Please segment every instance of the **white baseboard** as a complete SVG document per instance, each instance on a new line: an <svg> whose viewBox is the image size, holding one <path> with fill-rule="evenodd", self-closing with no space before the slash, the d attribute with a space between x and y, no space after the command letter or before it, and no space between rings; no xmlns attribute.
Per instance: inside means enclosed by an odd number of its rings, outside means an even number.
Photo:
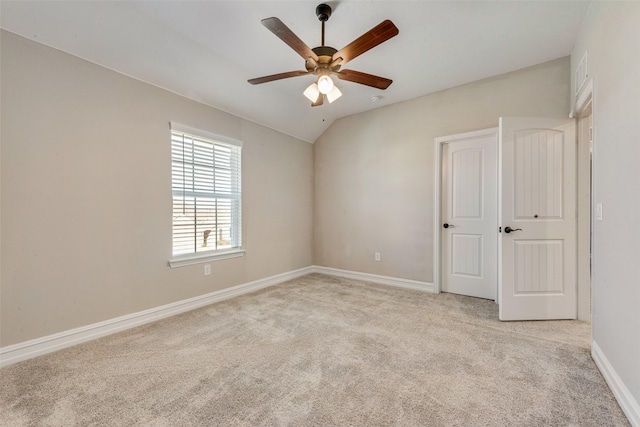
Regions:
<svg viewBox="0 0 640 427"><path fill-rule="evenodd" d="M161 306L97 323L8 346L0 349L0 368L22 361L135 327L241 295L249 293L309 274L313 272L415 290L434 292L434 287L432 283L411 280L316 266L311 266L247 283Z"/></svg>
<svg viewBox="0 0 640 427"><path fill-rule="evenodd" d="M191 298L116 318L24 342L5 347L0 349L0 367L6 366L111 334L165 318L234 297L252 292L309 274L315 271L313 267L304 268L284 273Z"/></svg>
<svg viewBox="0 0 640 427"><path fill-rule="evenodd" d="M426 292L435 293L435 289L433 283L419 281L393 277L351 271L319 266L314 266L313 271L317 273L357 280L365 281L385 285Z"/></svg>
<svg viewBox="0 0 640 427"><path fill-rule="evenodd" d="M634 427L640 427L640 403L636 401L631 393L619 376L601 349L595 341L592 341L592 357L605 379L613 393L618 403L629 420L630 424Z"/></svg>

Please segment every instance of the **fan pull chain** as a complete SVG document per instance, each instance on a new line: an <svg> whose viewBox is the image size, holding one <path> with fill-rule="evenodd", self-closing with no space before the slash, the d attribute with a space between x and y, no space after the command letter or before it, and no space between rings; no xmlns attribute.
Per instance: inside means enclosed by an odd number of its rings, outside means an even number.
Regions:
<svg viewBox="0 0 640 427"><path fill-rule="evenodd" d="M325 108L326 102L324 102L326 99L323 99L322 110L322 121L325 122ZM321 95L324 97L322 98L326 98L326 95ZM323 28L324 26L324 21L323 23Z"/></svg>

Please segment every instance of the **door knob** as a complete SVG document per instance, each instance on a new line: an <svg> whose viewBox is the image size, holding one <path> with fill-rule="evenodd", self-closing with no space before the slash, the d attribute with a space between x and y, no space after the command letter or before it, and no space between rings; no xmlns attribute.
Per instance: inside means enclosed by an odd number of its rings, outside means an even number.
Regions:
<svg viewBox="0 0 640 427"><path fill-rule="evenodd" d="M454 228L454 225L448 224L449 223L444 223L443 226L445 229L450 228Z"/></svg>
<svg viewBox="0 0 640 427"><path fill-rule="evenodd" d="M508 226L504 228L505 233L508 234L514 231L522 231L522 229L520 228L514 229Z"/></svg>

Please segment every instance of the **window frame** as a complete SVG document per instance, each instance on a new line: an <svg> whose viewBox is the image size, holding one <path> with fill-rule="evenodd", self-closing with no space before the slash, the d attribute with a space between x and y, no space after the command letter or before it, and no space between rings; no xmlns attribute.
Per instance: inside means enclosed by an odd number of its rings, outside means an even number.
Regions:
<svg viewBox="0 0 640 427"><path fill-rule="evenodd" d="M240 185L239 201L240 205L239 212L237 220L239 236L239 246L237 247L176 255L173 255L173 250L174 240L173 233L174 223L172 218L171 225L171 251L172 255L167 264L172 268L209 262L240 257L244 256L246 251L243 247L242 230L242 148L242 141L172 122L170 124L170 143L174 132L182 133L201 140L206 140L223 145L238 147L240 150L239 159L239 174L238 178ZM172 217L174 208L173 201L173 173L171 173L171 183ZM170 152L170 164L173 164L173 154Z"/></svg>

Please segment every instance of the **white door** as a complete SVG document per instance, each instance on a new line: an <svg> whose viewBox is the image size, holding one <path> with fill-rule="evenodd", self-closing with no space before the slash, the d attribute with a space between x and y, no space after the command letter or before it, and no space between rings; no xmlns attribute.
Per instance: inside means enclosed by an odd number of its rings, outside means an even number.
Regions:
<svg viewBox="0 0 640 427"><path fill-rule="evenodd" d="M500 118L500 128L501 166L499 219L501 227L499 251L499 318L503 320L574 319L577 313L576 260L576 175L575 164L576 152L575 121L562 119Z"/></svg>
<svg viewBox="0 0 640 427"><path fill-rule="evenodd" d="M442 291L495 300L497 290L497 134L495 129L489 132L476 132L454 136L442 146L442 209L441 213L442 271Z"/></svg>

